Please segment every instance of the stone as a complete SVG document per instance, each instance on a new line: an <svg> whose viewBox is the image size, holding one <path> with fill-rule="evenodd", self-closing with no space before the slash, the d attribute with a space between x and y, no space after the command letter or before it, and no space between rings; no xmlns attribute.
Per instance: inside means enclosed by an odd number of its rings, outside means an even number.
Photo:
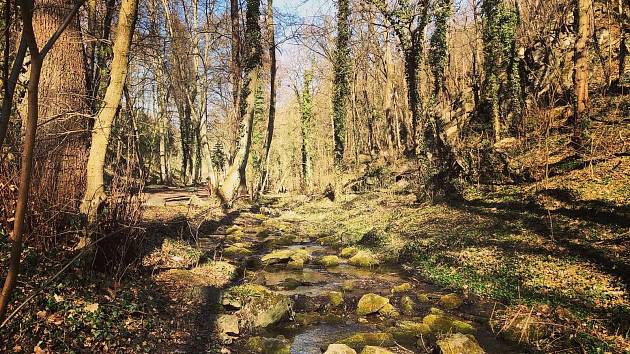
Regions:
<svg viewBox="0 0 630 354"><path fill-rule="evenodd" d="M444 314L436 313L431 313L423 318L423 323L429 327L433 333L445 333L452 332L471 333L475 333L475 328L470 324L460 320L451 317Z"/></svg>
<svg viewBox="0 0 630 354"><path fill-rule="evenodd" d="M343 258L349 258L355 255L359 250L355 247L346 247L341 250L340 255Z"/></svg>
<svg viewBox="0 0 630 354"><path fill-rule="evenodd" d="M289 341L285 338L283 336L279 336L275 338L270 338L262 337L256 336L258 337L253 337L248 340L246 346L249 351L253 353L270 354L289 354L291 345Z"/></svg>
<svg viewBox="0 0 630 354"><path fill-rule="evenodd" d="M422 303L426 303L430 302L430 300L427 294L421 293L417 295L417 300Z"/></svg>
<svg viewBox="0 0 630 354"><path fill-rule="evenodd" d="M485 354L486 352L479 345L477 341L474 336L470 335L465 335L460 333L456 333L441 339L437 341L437 344L440 349L442 354Z"/></svg>
<svg viewBox="0 0 630 354"><path fill-rule="evenodd" d="M362 350L366 346L391 346L396 345L392 334L384 332L378 332L374 333L357 333L338 342L347 345L356 350Z"/></svg>
<svg viewBox="0 0 630 354"><path fill-rule="evenodd" d="M292 260L287 263L287 267L290 269L303 269L304 267L304 260L302 259L298 259L296 260Z"/></svg>
<svg viewBox="0 0 630 354"><path fill-rule="evenodd" d="M345 292L350 292L354 290L354 282L350 280L346 280L348 281L344 281L342 285L342 290Z"/></svg>
<svg viewBox="0 0 630 354"><path fill-rule="evenodd" d="M387 304L389 304L389 300L386 298L376 294L369 293L362 296L358 303L357 308L357 313L359 316L363 316L377 312Z"/></svg>
<svg viewBox="0 0 630 354"><path fill-rule="evenodd" d="M218 317L216 324L217 330L221 339L225 343L230 343L232 337L236 336L240 333L239 324L239 320L238 316L229 314L225 314Z"/></svg>
<svg viewBox="0 0 630 354"><path fill-rule="evenodd" d="M332 291L328 293L328 296L330 303L333 307L337 307L343 303L344 301L342 292Z"/></svg>
<svg viewBox="0 0 630 354"><path fill-rule="evenodd" d="M400 316L400 314L392 304L388 303L387 302L378 312L378 313L384 316L391 318L396 318Z"/></svg>
<svg viewBox="0 0 630 354"><path fill-rule="evenodd" d="M224 296L228 296L237 299L242 303L242 307L235 313L243 324L250 328L263 328L278 322L289 315L291 303L287 296L272 291L262 285L252 284L246 284L231 288Z"/></svg>
<svg viewBox="0 0 630 354"><path fill-rule="evenodd" d="M292 249L283 249L274 251L262 257L261 260L264 264L268 264L285 263L293 262L294 265L302 265L310 259L310 255L308 251L304 249L300 249L296 250Z"/></svg>
<svg viewBox="0 0 630 354"><path fill-rule="evenodd" d="M223 254L227 256L231 256L235 257L242 256L248 256L253 254L253 252L249 249L248 249L246 244L242 243L236 243L224 249Z"/></svg>
<svg viewBox="0 0 630 354"><path fill-rule="evenodd" d="M334 267L338 266L340 264L340 260L338 256L334 255L329 255L322 257L320 260L320 264L327 268Z"/></svg>
<svg viewBox="0 0 630 354"><path fill-rule="evenodd" d="M403 313L407 315L412 315L414 312L415 305L416 305L412 299L408 296L403 296L401 299L401 308Z"/></svg>
<svg viewBox="0 0 630 354"><path fill-rule="evenodd" d="M226 230L226 234L232 234L241 231L242 233L242 228L240 226L234 225L233 225Z"/></svg>
<svg viewBox="0 0 630 354"><path fill-rule="evenodd" d="M455 309L459 307L463 304L463 301L461 297L456 294L452 293L450 294L444 295L440 297L440 302L444 308L448 309L449 310Z"/></svg>
<svg viewBox="0 0 630 354"><path fill-rule="evenodd" d="M408 331L413 333L418 337L422 335L428 335L431 331L430 327L424 323L419 322L407 321L402 321L398 323L398 327L403 330Z"/></svg>
<svg viewBox="0 0 630 354"><path fill-rule="evenodd" d="M405 283L398 285L393 288L392 289L391 291L393 294L407 292L411 290L412 286L410 283Z"/></svg>
<svg viewBox="0 0 630 354"><path fill-rule="evenodd" d="M355 350L344 344L330 344L324 354L358 354Z"/></svg>
<svg viewBox="0 0 630 354"><path fill-rule="evenodd" d="M393 352L386 349L382 347L374 346L366 346L361 352L361 354L394 354Z"/></svg>
<svg viewBox="0 0 630 354"><path fill-rule="evenodd" d="M317 324L321 322L321 317L319 313L313 312L309 312L305 313L297 313L294 315L294 319L297 324L301 326L309 326Z"/></svg>
<svg viewBox="0 0 630 354"><path fill-rule="evenodd" d="M349 264L359 267L370 267L377 266L379 263L375 256L369 251L361 250L349 259Z"/></svg>

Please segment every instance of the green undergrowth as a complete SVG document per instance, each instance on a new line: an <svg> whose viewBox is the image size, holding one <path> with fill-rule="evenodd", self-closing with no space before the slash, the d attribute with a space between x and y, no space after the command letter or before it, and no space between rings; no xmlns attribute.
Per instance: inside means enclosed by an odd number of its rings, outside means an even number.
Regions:
<svg viewBox="0 0 630 354"><path fill-rule="evenodd" d="M560 328L576 329L581 336L570 335L540 346L544 350L556 350L569 347L577 342L588 353L590 349L604 346L595 343L599 341L619 350L630 343L626 333L630 325L630 301L624 271L630 269L630 250L623 240L628 231L630 192L630 159L621 157L552 177L539 183L505 186L474 186L466 190L464 202L434 205L417 203L411 187L406 192L398 185L361 194L344 196L335 203L325 199L302 204L293 209L307 227L304 231L312 237L340 240L340 248L349 245L372 250L381 260L412 268L425 279L442 286L504 304L507 308L549 306L572 314L546 318Z"/></svg>

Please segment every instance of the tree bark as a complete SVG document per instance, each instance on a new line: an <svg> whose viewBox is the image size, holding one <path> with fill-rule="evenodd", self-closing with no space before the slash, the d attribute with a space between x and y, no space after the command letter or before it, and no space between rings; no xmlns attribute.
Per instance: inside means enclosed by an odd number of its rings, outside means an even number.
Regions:
<svg viewBox="0 0 630 354"><path fill-rule="evenodd" d="M231 206L238 190L243 188L245 184L245 173L251 146L253 122L255 114L255 107L256 91L260 84L262 59L261 55L260 30L259 20L260 14L260 0L248 0L247 2L245 44L247 54L245 66L245 80L241 91L240 108L240 117L239 136L236 153L233 161L228 170L224 181L218 190L218 195L224 205L228 207Z"/></svg>
<svg viewBox="0 0 630 354"><path fill-rule="evenodd" d="M340 167L343 159L346 146L346 130L345 126L346 122L347 108L348 98L350 94L349 82L350 66L349 68L350 52L349 44L350 36L350 26L349 19L350 13L349 0L338 0L337 27L338 27L337 40L337 44L335 56L334 71L333 114L333 121L334 155L335 166Z"/></svg>
<svg viewBox="0 0 630 354"><path fill-rule="evenodd" d="M574 59L574 96L573 139L573 143L577 150L584 150L584 145L583 140L584 128L587 123L589 98L588 91L589 71L588 42L590 38L591 18L592 0L575 0L576 37Z"/></svg>
<svg viewBox="0 0 630 354"><path fill-rule="evenodd" d="M128 58L135 26L138 0L122 0L120 7L113 48L113 60L111 66L110 82L106 91L103 106L95 119L92 135L92 143L87 164L87 187L81 206L81 212L88 216L88 222L94 222L101 205L106 199L104 180L104 165L112 128L119 107L128 70Z"/></svg>
<svg viewBox="0 0 630 354"><path fill-rule="evenodd" d="M276 55L275 28L273 14L273 0L268 0L267 11L267 25L270 38L269 52L270 60L270 91L269 112L267 128L267 133L264 150L263 161L263 169L261 175L261 179L258 193L263 192L266 188L268 182L270 153L274 130L276 109L276 87L277 65Z"/></svg>
<svg viewBox="0 0 630 354"><path fill-rule="evenodd" d="M78 17L69 22L65 31L61 33L55 46L48 54L42 69L39 88L39 116L42 120L38 139L34 150L33 193L48 204L39 205L40 210L49 210L60 216L50 223L52 228L57 227L56 223L63 222L63 211L74 213L78 208L85 188L85 164L87 160L89 137L89 115L90 111L87 92L85 62L82 37ZM33 13L33 24L35 36L39 43L49 39L73 9L73 0L43 0L38 2Z"/></svg>
<svg viewBox="0 0 630 354"><path fill-rule="evenodd" d="M20 172L20 182L16 207L13 230L10 238L11 246L8 271L0 295L0 321L4 318L10 298L20 271L20 263L25 219L27 210L33 172L33 160L35 148L35 142L40 111L39 106L40 81L44 59L69 25L84 1L80 1L66 14L65 18L60 18L59 26L52 32L45 45L39 50L33 23L33 0L20 0L19 4L23 23L23 34L28 45L31 58L31 63L28 88L28 110L24 141L24 147L22 152Z"/></svg>

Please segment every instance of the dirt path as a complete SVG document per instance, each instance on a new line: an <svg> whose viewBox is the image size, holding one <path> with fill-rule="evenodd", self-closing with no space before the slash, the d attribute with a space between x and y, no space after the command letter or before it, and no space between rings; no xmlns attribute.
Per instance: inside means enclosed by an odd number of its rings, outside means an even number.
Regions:
<svg viewBox="0 0 630 354"><path fill-rule="evenodd" d="M189 269L171 269L156 273L156 278L173 305L181 304L180 310L165 314L173 317L182 330L181 340L171 346L169 350L180 352L261 353L320 353L331 343L343 342L360 352L365 345L378 345L396 353L425 353L434 350L438 339L460 332L473 336L487 353L521 353L525 351L496 338L487 325L491 310L486 304L476 303L455 294L447 294L436 287L418 280L395 265L383 264L368 251L353 247L341 248L325 237L311 238L306 231L311 225L293 212L262 207L262 211L240 210L232 212L198 232L194 248L207 256L205 263ZM147 199L150 205L156 205L174 196L179 200L190 200L193 191L159 191Z"/></svg>

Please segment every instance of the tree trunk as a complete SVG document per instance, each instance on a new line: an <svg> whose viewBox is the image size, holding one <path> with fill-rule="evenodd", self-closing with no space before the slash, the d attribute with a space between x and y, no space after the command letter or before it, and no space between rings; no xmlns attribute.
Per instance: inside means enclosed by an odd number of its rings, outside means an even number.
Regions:
<svg viewBox="0 0 630 354"><path fill-rule="evenodd" d="M40 51L37 44L36 34L34 30L33 11L34 3L30 0L21 0L19 3L23 25L24 38L28 44L31 60L29 79L27 90L28 94L28 109L20 171L20 182L14 220L13 230L10 237L11 245L8 270L0 296L0 321L4 318L10 298L19 274L24 226L32 180L34 155L38 122L40 111L39 106L40 82L44 59L54 45L62 36L81 6L82 2L75 4L59 21L59 25L51 33L50 37L42 38L47 42Z"/></svg>
<svg viewBox="0 0 630 354"><path fill-rule="evenodd" d="M263 169L261 175L261 179L258 192L260 193L264 191L268 182L269 172L269 165L271 146L273 137L275 121L276 105L276 87L277 65L276 55L275 28L273 14L273 0L268 0L267 11L267 25L270 38L269 54L270 58L270 91L269 112L267 128L267 133L264 150L263 161Z"/></svg>
<svg viewBox="0 0 630 354"><path fill-rule="evenodd" d="M42 201L47 200L48 204L39 206L52 210L61 217L64 213L59 211L75 212L79 206L79 202L83 196L85 184L85 164L87 160L89 136L89 120L87 116L90 112L87 96L86 74L80 26L78 17L70 22L67 28L60 36L55 46L48 54L42 69L39 90L39 116L42 120L40 130L40 137L37 141L34 154L33 192ZM42 43L51 37L72 10L73 0L43 0L38 2L33 13L33 26L37 42Z"/></svg>
<svg viewBox="0 0 630 354"><path fill-rule="evenodd" d="M335 166L340 167L344 156L346 140L346 128L345 130L348 97L350 93L349 82L350 62L350 49L349 47L350 33L349 15L350 17L349 0L339 0L338 5L337 24L338 28L337 39L337 46L335 55L334 72L334 87L332 107L333 111L333 124L334 154Z"/></svg>
<svg viewBox="0 0 630 354"><path fill-rule="evenodd" d="M261 52L259 17L260 17L260 0L247 0L245 45L248 54L246 59L245 68L246 76L241 92L239 138L237 144L236 154L228 170L224 181L218 190L218 195L224 205L230 207L238 191L245 183L245 173L251 146L253 122L256 111L255 107L256 91L260 84L261 70L262 61Z"/></svg>
<svg viewBox="0 0 630 354"><path fill-rule="evenodd" d="M415 151L418 140L417 132L418 122L420 121L421 111L420 93L418 87L419 48L415 46L404 51L405 71L405 75L406 79L408 100L411 113L411 124L412 122L411 131L411 151ZM402 139L406 142L408 141L409 137L403 135Z"/></svg>
<svg viewBox="0 0 630 354"><path fill-rule="evenodd" d="M16 84L23 66L27 48L27 44L25 39L21 39L10 73L8 73L8 55L5 56L5 67L5 75L6 79L4 83L4 92L0 114L0 152L1 150L6 136L13 107L13 100L15 92Z"/></svg>
<svg viewBox="0 0 630 354"><path fill-rule="evenodd" d="M104 164L113 124L121 99L128 69L128 56L131 45L135 25L137 10L137 0L123 0L120 7L113 48L113 60L111 66L111 72L110 81L105 94L103 106L95 119L92 135L92 143L87 164L87 188L81 206L81 212L88 216L88 222L94 222L101 204L106 200L104 180Z"/></svg>
<svg viewBox="0 0 630 354"><path fill-rule="evenodd" d="M574 60L574 80L575 94L573 125L573 143L577 150L583 150L584 146L583 142L584 128L588 120L588 111L587 113L589 99L588 94L589 66L588 49L588 43L590 36L591 23L590 23L592 4L592 0L575 0L576 38Z"/></svg>
<svg viewBox="0 0 630 354"><path fill-rule="evenodd" d="M619 82L619 86L623 87L630 86L630 15L628 12L630 9L624 6L623 0L619 0L619 7L618 11L619 13L620 33L619 64L618 68Z"/></svg>

